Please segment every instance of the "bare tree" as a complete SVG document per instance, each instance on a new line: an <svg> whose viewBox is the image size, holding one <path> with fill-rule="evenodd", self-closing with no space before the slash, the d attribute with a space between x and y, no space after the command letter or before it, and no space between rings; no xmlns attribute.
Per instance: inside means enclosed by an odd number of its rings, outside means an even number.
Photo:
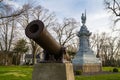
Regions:
<svg viewBox="0 0 120 80"><path fill-rule="evenodd" d="M37 20L36 19L43 21L41 22L44 22L45 26L45 27L50 29L51 26L53 26L56 20L55 15L53 12L51 14L48 9L46 9L43 7L39 5L35 7L33 11L33 19Z"/></svg>
<svg viewBox="0 0 120 80"><path fill-rule="evenodd" d="M6 18L8 19L3 18L0 20L1 24L2 24L0 28L0 32L1 36L0 35L1 41L0 42L1 46L0 44L1 50L2 51L10 51L12 42L13 40L14 33L15 25L15 17L10 17L12 18ZM7 9L5 14L7 14L9 12L10 14L10 10ZM12 19L12 21L9 20Z"/></svg>
<svg viewBox="0 0 120 80"><path fill-rule="evenodd" d="M0 12L1 10L0 15L0 19L5 18L16 17L20 15L26 11L28 9L24 8L24 5L23 8L19 9L14 9L13 6L12 6L8 4L3 3L3 0L1 0L0 3ZM4 13L6 9L8 9L12 10L12 12L7 14L8 15L4 14Z"/></svg>
<svg viewBox="0 0 120 80"><path fill-rule="evenodd" d="M115 23L119 21L120 19L120 0L104 0L105 5L106 9L110 12L116 17L115 22Z"/></svg>
<svg viewBox="0 0 120 80"><path fill-rule="evenodd" d="M93 43L91 44L94 44L93 49L94 47L94 51L95 51L98 58L98 56L102 59L103 65L104 66L112 66L116 65L116 62L119 58L120 49L120 45L119 38L114 36L115 37L110 36L109 34L103 33L101 34L95 34L93 35L91 40L92 40Z"/></svg>
<svg viewBox="0 0 120 80"><path fill-rule="evenodd" d="M60 45L64 46L65 45L69 45L67 44L71 42L70 41L74 43L74 37L76 36L76 32L75 31L78 25L77 21L75 19L71 18L68 18L64 19L64 20L62 24L57 23L55 26L56 27L53 27L54 32L55 30L56 36L57 38L60 44Z"/></svg>
<svg viewBox="0 0 120 80"><path fill-rule="evenodd" d="M13 8L14 7L8 4L6 4L1 1L0 4L0 50L4 53L11 53L13 45L11 44L15 43L13 41L15 37L13 37L17 34L15 33L16 29L15 31L17 24L17 20L20 16L22 14L28 9L29 9L29 7L25 8L24 7L23 5L21 9L17 9ZM5 64L7 64L7 57L6 55L6 59ZM7 55L8 55L9 54L4 54Z"/></svg>
<svg viewBox="0 0 120 80"><path fill-rule="evenodd" d="M22 17L18 19L18 21L23 28L27 28L26 27L30 21L31 22L33 20L39 19L40 20L44 22L46 28L50 28L48 27L52 26L53 22L55 21L54 14L53 13L49 13L49 11L48 10L44 8L39 5L35 7L33 7L30 9L24 12L25 13L21 16ZM30 43L33 56L33 65L35 63L36 59L36 54L39 53L39 52L41 49L39 45L36 44L38 43L36 43L32 40L30 38ZM28 7L31 5L27 5L24 7Z"/></svg>
<svg viewBox="0 0 120 80"><path fill-rule="evenodd" d="M12 17L10 18L6 18L8 19L3 18L0 20L1 24L0 31L0 50L4 53L9 53L11 51L13 39L14 38L15 24L15 19L14 21L15 17ZM5 64L7 64L7 54L5 54L6 56L5 60ZM8 12L8 11L6 11L6 15ZM12 20L12 21L9 20L12 18ZM11 11L9 11L9 12L10 12Z"/></svg>
<svg viewBox="0 0 120 80"><path fill-rule="evenodd" d="M28 25L33 19L32 19L32 15L33 15L32 13L33 13L33 10L32 8L31 5L28 4L24 5L24 8L29 10L27 10L21 15L21 17L17 20L18 22L22 26L22 28L24 28L25 29L27 25ZM31 48L31 51L33 55L33 65L35 63L36 60L36 54L39 49L39 46L33 40L29 39L30 42L30 44L31 45L30 48ZM29 9L28 8L29 8Z"/></svg>
<svg viewBox="0 0 120 80"><path fill-rule="evenodd" d="M116 22L117 24L120 20L120 0L104 0L105 6L107 11L108 10L112 15L114 19L115 17L114 21L114 25L116 25ZM119 55L119 39L110 38L112 39L109 41L109 45L112 45L108 47L110 47L110 55L111 53L110 58L111 59L115 58L116 55L116 59ZM116 31L119 31L119 29L116 29ZM115 28L114 29L115 31ZM117 38L118 38L118 37L117 36ZM113 59L113 61L114 61L114 60Z"/></svg>

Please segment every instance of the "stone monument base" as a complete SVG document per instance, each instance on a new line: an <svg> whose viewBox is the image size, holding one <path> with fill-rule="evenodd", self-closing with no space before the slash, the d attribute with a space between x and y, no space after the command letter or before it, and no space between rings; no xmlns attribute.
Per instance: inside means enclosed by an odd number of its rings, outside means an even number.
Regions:
<svg viewBox="0 0 120 80"><path fill-rule="evenodd" d="M34 64L34 68L32 76L32 80L76 80L74 78L73 67L71 63L40 63L35 65Z"/></svg>
<svg viewBox="0 0 120 80"><path fill-rule="evenodd" d="M74 65L74 71L78 70L82 70L83 73L91 73L98 72L102 71L102 68L101 64L84 64L82 65Z"/></svg>

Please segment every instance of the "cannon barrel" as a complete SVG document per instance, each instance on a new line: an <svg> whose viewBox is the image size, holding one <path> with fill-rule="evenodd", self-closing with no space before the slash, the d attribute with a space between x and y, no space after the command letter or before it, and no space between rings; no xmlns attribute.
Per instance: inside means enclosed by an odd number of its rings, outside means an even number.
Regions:
<svg viewBox="0 0 120 80"><path fill-rule="evenodd" d="M25 30L25 33L27 37L33 40L45 50L51 54L56 54L54 55L59 54L60 54L61 48L60 44L58 44L58 43L50 34L45 27L42 21L38 20L33 20L35 21L30 22L27 26Z"/></svg>

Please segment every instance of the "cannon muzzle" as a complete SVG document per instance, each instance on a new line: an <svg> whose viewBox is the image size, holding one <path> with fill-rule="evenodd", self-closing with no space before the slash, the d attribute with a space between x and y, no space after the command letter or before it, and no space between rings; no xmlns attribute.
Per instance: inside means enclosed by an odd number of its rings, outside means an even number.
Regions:
<svg viewBox="0 0 120 80"><path fill-rule="evenodd" d="M50 34L45 27L42 21L38 20L35 20L30 23L28 25L25 30L25 33L27 37L33 40L45 50L46 50L50 53L55 54L59 54L60 52L61 47L56 41Z"/></svg>

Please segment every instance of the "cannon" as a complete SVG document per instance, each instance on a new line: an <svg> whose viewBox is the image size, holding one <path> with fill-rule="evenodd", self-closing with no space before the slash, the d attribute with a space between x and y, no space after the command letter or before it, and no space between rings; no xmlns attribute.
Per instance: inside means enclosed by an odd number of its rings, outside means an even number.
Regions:
<svg viewBox="0 0 120 80"><path fill-rule="evenodd" d="M35 20L31 22L27 25L27 26L25 30L25 33L27 37L33 40L40 46L44 49L43 53L44 51L44 57L45 55L44 60L46 62L52 61L57 62L63 62L64 56L66 56L64 55L69 56L65 54L67 53L66 52L66 48L62 46L60 46L60 45L50 34L45 27L43 22L39 20ZM67 58L66 59L67 61Z"/></svg>

